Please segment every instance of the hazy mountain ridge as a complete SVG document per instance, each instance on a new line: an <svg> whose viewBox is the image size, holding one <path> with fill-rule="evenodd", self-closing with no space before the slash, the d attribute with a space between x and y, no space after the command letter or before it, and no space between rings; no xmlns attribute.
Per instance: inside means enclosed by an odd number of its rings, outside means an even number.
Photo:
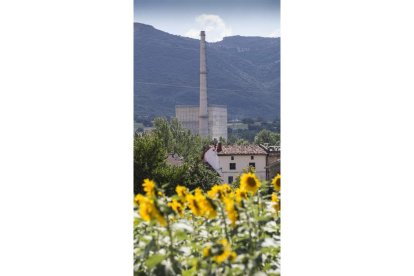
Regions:
<svg viewBox="0 0 414 276"><path fill-rule="evenodd" d="M232 36L215 43L207 43L208 91L208 98L209 104L227 104L230 118L261 117L271 119L279 118L280 88L280 38L272 38ZM134 76L135 80L134 89L134 109L136 117L140 115L174 116L176 104L198 104L199 87L199 40L170 34L156 29L149 25L134 23Z"/></svg>

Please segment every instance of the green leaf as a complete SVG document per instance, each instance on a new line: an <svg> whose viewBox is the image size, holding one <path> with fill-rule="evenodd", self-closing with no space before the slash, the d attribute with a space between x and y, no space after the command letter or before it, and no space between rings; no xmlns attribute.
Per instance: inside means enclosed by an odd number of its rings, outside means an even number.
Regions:
<svg viewBox="0 0 414 276"><path fill-rule="evenodd" d="M146 264L149 270L150 270L164 260L164 259L168 256L159 254L155 254L151 256L146 260Z"/></svg>
<svg viewBox="0 0 414 276"><path fill-rule="evenodd" d="M180 241L184 240L189 236L183 231L179 231L174 234L174 238L176 241Z"/></svg>
<svg viewBox="0 0 414 276"><path fill-rule="evenodd" d="M192 269L188 270L182 271L182 276L190 276L195 275L195 273L194 269Z"/></svg>

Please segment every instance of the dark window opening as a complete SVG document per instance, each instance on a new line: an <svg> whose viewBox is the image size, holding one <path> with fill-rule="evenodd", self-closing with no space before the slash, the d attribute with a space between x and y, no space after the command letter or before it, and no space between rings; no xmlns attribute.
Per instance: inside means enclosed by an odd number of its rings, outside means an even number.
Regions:
<svg viewBox="0 0 414 276"><path fill-rule="evenodd" d="M233 176L229 176L228 178L228 182L230 185L233 181Z"/></svg>
<svg viewBox="0 0 414 276"><path fill-rule="evenodd" d="M230 163L230 170L236 170L236 163Z"/></svg>
<svg viewBox="0 0 414 276"><path fill-rule="evenodd" d="M253 162L254 163L249 163L249 168L250 166L255 168L255 163Z"/></svg>

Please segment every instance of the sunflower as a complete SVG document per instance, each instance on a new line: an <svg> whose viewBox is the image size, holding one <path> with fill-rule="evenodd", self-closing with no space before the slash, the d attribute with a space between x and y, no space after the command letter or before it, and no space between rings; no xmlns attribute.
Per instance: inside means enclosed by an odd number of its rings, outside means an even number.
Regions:
<svg viewBox="0 0 414 276"><path fill-rule="evenodd" d="M141 194L137 194L134 199L134 200L138 205L145 201L147 198Z"/></svg>
<svg viewBox="0 0 414 276"><path fill-rule="evenodd" d="M199 216L201 216L203 213L200 205L197 201L196 197L195 196L191 194L187 194L186 199L188 203L188 205L194 215Z"/></svg>
<svg viewBox="0 0 414 276"><path fill-rule="evenodd" d="M231 250L231 246L230 245L226 239L223 239L211 246L206 246L203 250L203 257L207 258L208 257L212 257L215 262L219 264L227 260L232 261L236 260L237 254Z"/></svg>
<svg viewBox="0 0 414 276"><path fill-rule="evenodd" d="M160 212L152 199L146 197L139 194L136 197L136 201L138 202L139 206L139 213L142 219L149 222L149 221L156 220L161 224L159 225L165 226L166 222L164 217Z"/></svg>
<svg viewBox="0 0 414 276"><path fill-rule="evenodd" d="M281 184L281 178L280 174L278 174L273 178L272 183L274 187L275 191L280 192Z"/></svg>
<svg viewBox="0 0 414 276"><path fill-rule="evenodd" d="M261 185L260 181L259 180L255 174L248 172L250 173L246 173L242 174L240 181L240 188L246 190L247 192L256 193L259 188Z"/></svg>
<svg viewBox="0 0 414 276"><path fill-rule="evenodd" d="M168 202L168 206L170 206L174 211L176 213L181 216L182 216L184 212L185 206L183 206L180 202L175 199L173 199L173 201L169 203Z"/></svg>
<svg viewBox="0 0 414 276"><path fill-rule="evenodd" d="M237 188L235 194L236 200L239 204L243 199L247 199L247 196L248 194L246 190L241 188Z"/></svg>
<svg viewBox="0 0 414 276"><path fill-rule="evenodd" d="M166 221L164 217L159 211L155 205L154 204L155 209L154 210L154 215L155 219L159 222L160 225L165 226L167 225Z"/></svg>
<svg viewBox="0 0 414 276"><path fill-rule="evenodd" d="M143 188L144 186L144 191L145 191L147 196L151 197L155 195L154 190L155 192L155 182L151 180L150 181L147 177L147 179L144 179Z"/></svg>
<svg viewBox="0 0 414 276"><path fill-rule="evenodd" d="M203 205L204 214L206 217L211 219L216 217L217 215L216 207L211 199L205 197L201 202L202 207Z"/></svg>
<svg viewBox="0 0 414 276"><path fill-rule="evenodd" d="M276 211L276 212L280 211L280 200L277 195L278 194L273 193L272 196L272 205Z"/></svg>
<svg viewBox="0 0 414 276"><path fill-rule="evenodd" d="M203 190L202 192L201 188L196 188L194 192L194 195L198 198L203 197Z"/></svg>
<svg viewBox="0 0 414 276"><path fill-rule="evenodd" d="M238 213L235 208L233 199L228 198L224 198L224 201L228 217L231 222L231 223L233 227L237 224L236 223L238 217Z"/></svg>
<svg viewBox="0 0 414 276"><path fill-rule="evenodd" d="M216 198L223 200L224 197L229 197L233 192L231 187L227 184L223 184L221 185L214 185L207 193L209 197L213 199L218 199Z"/></svg>
<svg viewBox="0 0 414 276"><path fill-rule="evenodd" d="M231 253L231 248L226 239L222 239L220 242L218 249L218 254L213 257L214 261L219 264L225 261L230 257Z"/></svg>
<svg viewBox="0 0 414 276"><path fill-rule="evenodd" d="M237 254L235 252L231 252L230 256L227 258L231 261L233 261L237 258Z"/></svg>
<svg viewBox="0 0 414 276"><path fill-rule="evenodd" d="M203 251L203 256L205 257L209 257L211 254L211 248L212 247L208 246L204 248Z"/></svg>
<svg viewBox="0 0 414 276"><path fill-rule="evenodd" d="M141 194L137 194L136 198L135 196L135 200L138 204L139 206L139 213L142 219L146 221L151 221L151 214L153 209L153 205L150 199L146 197Z"/></svg>
<svg viewBox="0 0 414 276"><path fill-rule="evenodd" d="M175 190L176 190L177 195L181 198L185 198L188 193L189 193L187 188L185 186L177 185Z"/></svg>
<svg viewBox="0 0 414 276"><path fill-rule="evenodd" d="M202 211L202 215L209 218L213 218L217 216L216 208L214 204L211 199L205 197L203 193L200 188L197 188L195 191L195 196L196 200Z"/></svg>
<svg viewBox="0 0 414 276"><path fill-rule="evenodd" d="M221 192L221 188L220 185L214 185L207 193L210 198L214 199L220 197Z"/></svg>
<svg viewBox="0 0 414 276"><path fill-rule="evenodd" d="M227 197L231 195L233 191L231 187L229 186L231 185L229 185L225 183L226 184L222 184L221 187L221 194L223 197Z"/></svg>

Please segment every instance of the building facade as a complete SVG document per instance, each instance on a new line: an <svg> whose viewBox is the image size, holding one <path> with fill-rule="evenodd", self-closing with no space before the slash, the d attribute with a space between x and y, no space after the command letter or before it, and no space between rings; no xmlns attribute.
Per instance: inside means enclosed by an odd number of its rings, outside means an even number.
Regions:
<svg viewBox="0 0 414 276"><path fill-rule="evenodd" d="M208 109L209 119L208 125L209 127L209 135L212 139L216 139L219 141L220 137L225 139L226 141L228 137L227 118L227 106L223 105L209 105Z"/></svg>
<svg viewBox="0 0 414 276"><path fill-rule="evenodd" d="M269 180L273 179L277 174L280 174L280 155L281 151L280 150L280 146L270 146L267 144L262 144L259 146L265 150L267 154L266 161L266 179Z"/></svg>
<svg viewBox="0 0 414 276"><path fill-rule="evenodd" d="M198 134L199 116L199 107L194 105L176 105L175 107L175 111L177 120L181 123L184 128L191 130L192 134Z"/></svg>
<svg viewBox="0 0 414 276"><path fill-rule="evenodd" d="M227 128L227 107L224 105L210 105L208 108L208 133L209 138L219 140L220 136L221 137L227 140L228 135ZM190 129L193 134L199 134L199 107L194 105L176 105L175 109L176 113L176 117L181 124L185 128Z"/></svg>
<svg viewBox="0 0 414 276"><path fill-rule="evenodd" d="M255 172L259 179L264 180L266 179L266 165L267 155L266 151L257 145L220 145L211 147L204 155L204 160L210 164L219 174L223 183L232 183L243 171L243 169L247 169L251 166L255 168Z"/></svg>

